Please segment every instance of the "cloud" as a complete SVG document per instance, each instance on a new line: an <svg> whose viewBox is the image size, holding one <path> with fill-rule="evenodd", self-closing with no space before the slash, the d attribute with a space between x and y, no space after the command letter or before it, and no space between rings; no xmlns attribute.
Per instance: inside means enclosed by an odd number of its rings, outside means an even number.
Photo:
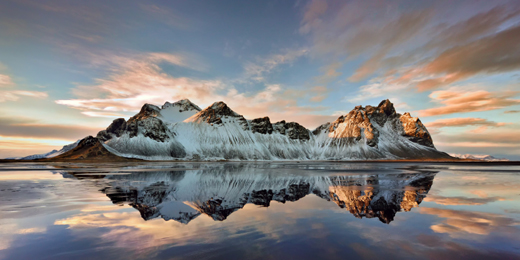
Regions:
<svg viewBox="0 0 520 260"><path fill-rule="evenodd" d="M514 125L510 125L500 128L492 128L485 132L467 132L460 134L449 134L443 133L435 135L436 145L451 152L462 153L475 153L477 148L481 149L480 153L485 150L486 153L497 154L518 154L520 147L520 137L517 132L518 126Z"/></svg>
<svg viewBox="0 0 520 260"><path fill-rule="evenodd" d="M228 81L218 79L214 80L204 80L181 77L174 77L164 72L161 67L162 62L190 68L198 69L197 63L182 55L159 53L151 53L127 56L109 55L102 55L93 53L86 55L91 58L91 63L97 66L106 67L109 72L106 78L95 79L97 84L77 86L72 92L79 98L54 101L58 104L81 110L83 114L93 117L119 117L126 112L137 112L146 102L159 105L167 101L175 101L186 98L203 107L217 101L225 101L231 108L249 118L268 116L274 121L283 120L296 121L310 127L324 123L334 117L313 114L328 108L321 106L300 106L297 100L306 94L299 91L288 89L279 84L270 84L264 83L264 88L254 92L240 92ZM263 61L253 69L245 71L251 75L261 76L270 71L280 64L287 63L305 53L305 51L298 51L283 55L275 55ZM314 92L321 92L323 88L315 88Z"/></svg>
<svg viewBox="0 0 520 260"><path fill-rule="evenodd" d="M379 78L375 78L370 80L367 84L360 87L357 95L352 97L350 96L345 96L344 100L352 103L356 103L370 99L378 97L386 97L389 95L395 95L395 93L399 93L409 87L407 84L404 84L388 82L388 79Z"/></svg>
<svg viewBox="0 0 520 260"><path fill-rule="evenodd" d="M520 15L520 7L512 2L502 1L487 2L477 6L472 6L469 12L467 3L450 3L449 8L446 2L425 2L419 6L411 1L402 0L389 3L375 0L368 1L312 1L304 9L300 29L300 33L309 37L312 43L310 50L312 56L345 64L358 57L362 62L348 80L356 82L376 74L370 83L361 87L360 95L354 98L354 102L371 89L403 89L415 87L420 91L432 90L480 74L493 74L519 70L520 63L520 28L515 22Z"/></svg>
<svg viewBox="0 0 520 260"><path fill-rule="evenodd" d="M313 50L319 55L329 54L357 56L365 52L378 53L378 50L388 50L400 43L410 39L421 25L419 21L426 20L430 17L424 15L425 10L411 11L399 9L399 3L388 3L382 4L378 1L368 1L333 2L319 1L312 1L305 8L301 23L300 33L311 37L313 44Z"/></svg>
<svg viewBox="0 0 520 260"><path fill-rule="evenodd" d="M138 111L144 103L162 104L166 101L174 101L186 98L192 98L200 102L206 102L216 91L224 88L222 82L215 80L195 80L183 77L175 78L163 72L160 63L166 63L196 69L195 63L181 55L162 53L148 53L130 56L90 54L91 63L100 66L107 67L110 73L107 78L97 78L97 85L79 85L72 92L79 97L85 97L79 99L57 100L56 103L78 109L88 111L89 116L100 115L107 116L106 112Z"/></svg>
<svg viewBox="0 0 520 260"><path fill-rule="evenodd" d="M154 4L141 4L139 7L152 17L161 21L167 25L171 26L175 28L186 29L190 27L194 22L189 22L187 18L183 16L171 9L167 7L163 6L158 6Z"/></svg>
<svg viewBox="0 0 520 260"><path fill-rule="evenodd" d="M499 144L516 144L520 143L520 137L515 131L518 126L512 126L511 129L506 128L500 129L493 129L495 130L488 133L465 133L462 135L440 135L443 141L450 143L453 142L487 142Z"/></svg>
<svg viewBox="0 0 520 260"><path fill-rule="evenodd" d="M481 205L497 201L501 201L505 200L504 198L500 197L494 197L478 198L456 197L448 197L432 195L428 195L424 200L424 201L433 202L437 204L444 205Z"/></svg>
<svg viewBox="0 0 520 260"><path fill-rule="evenodd" d="M489 154L513 160L518 160L518 155L520 152L520 137L518 134L518 124L508 124L501 127L493 127L483 131L471 131L459 132L443 131L439 133L432 134L437 149L451 153L462 154Z"/></svg>
<svg viewBox="0 0 520 260"><path fill-rule="evenodd" d="M464 211L433 208L420 208L418 213L425 214L434 215L445 219L443 223L430 226L432 230L437 233L446 233L453 237L469 237L473 235L487 235L493 232L499 232L509 236L517 234L519 229L515 226L519 224L513 219L501 215L489 213L468 211Z"/></svg>
<svg viewBox="0 0 520 260"><path fill-rule="evenodd" d="M430 259L481 259L492 258L498 255L503 258L513 257L515 255L501 251L496 251L490 248L479 246L474 247L473 244L466 241L461 242L456 239L451 238L438 233L426 234L423 229L419 229L415 226L406 224L406 219L402 219L401 225L394 221L395 226L391 227L379 227L362 222L348 223L348 226L358 232L360 237L366 241L362 247L355 250L359 257L364 258L373 259L370 249L378 255L384 252L385 257L390 259L415 258L420 258L426 256ZM508 237L513 245L518 240L510 231ZM357 244L350 244L352 249L360 246ZM481 242L485 239L485 237L481 237ZM475 239L473 235L470 239ZM495 241L491 239L486 241Z"/></svg>
<svg viewBox="0 0 520 260"><path fill-rule="evenodd" d="M58 125L41 124L41 123L31 120L27 120L22 118L4 117L0 117L0 134L5 137L15 137L55 139L66 140L76 140L84 137L88 135L95 135L100 129L82 126Z"/></svg>
<svg viewBox="0 0 520 260"><path fill-rule="evenodd" d="M4 136L0 135L0 158L16 157L29 155L34 154L46 153L54 149L59 149L63 146L74 142L71 140L56 139L25 137L20 137Z"/></svg>
<svg viewBox="0 0 520 260"><path fill-rule="evenodd" d="M0 87L6 87L11 86L15 83L13 83L10 76L8 75L0 74Z"/></svg>
<svg viewBox="0 0 520 260"><path fill-rule="evenodd" d="M90 117L106 117L111 118L118 117L123 118L127 116L126 114L110 112L92 111L83 111L81 113Z"/></svg>
<svg viewBox="0 0 520 260"><path fill-rule="evenodd" d="M12 88L16 86L9 75L0 74L0 103L8 101L16 101L23 97L43 98L47 98L48 96L46 92L35 91L17 90L12 90ZM5 65L0 62L0 70L5 69Z"/></svg>
<svg viewBox="0 0 520 260"><path fill-rule="evenodd" d="M414 79L425 77L429 78L419 81L402 81L405 83L414 85L420 91L426 91L435 89L465 79L481 74L496 74L519 70L520 67L520 26L515 26L501 31L497 28L507 20L520 14L518 7L510 13L504 8L495 8L484 14L478 14L461 24L454 25L445 31L448 35L445 41L432 41L429 45L449 47L444 49L439 53L419 64L409 71ZM499 32L480 38L476 36L491 32L490 28L493 28ZM455 39L460 35L464 39ZM482 25L483 21L491 23ZM473 41L465 42L463 40L469 40L474 39ZM461 29L466 27L469 31ZM480 23L475 21L480 19ZM481 28L476 28L479 24Z"/></svg>
<svg viewBox="0 0 520 260"><path fill-rule="evenodd" d="M47 96L49 95L45 92L33 91L13 90L15 91L0 91L0 102L12 101L16 101L20 99L23 96L27 97L40 98L40 99L49 97Z"/></svg>
<svg viewBox="0 0 520 260"><path fill-rule="evenodd" d="M380 28L378 32L380 35L382 42L375 54L356 70L349 80L354 81L359 81L373 74L381 65L383 58L385 58L392 49L412 39L426 26L428 21L432 18L431 14L431 10L419 10L403 14L395 20L391 21Z"/></svg>
<svg viewBox="0 0 520 260"><path fill-rule="evenodd" d="M498 127L505 126L507 123L499 123L480 118L451 118L447 119L441 119L425 124L429 128L455 127L478 126L480 127L471 131L475 132L481 132L485 131L489 127Z"/></svg>
<svg viewBox="0 0 520 260"><path fill-rule="evenodd" d="M473 190L469 192L480 197L481 198L487 198L488 196L488 195L485 191L479 190Z"/></svg>
<svg viewBox="0 0 520 260"><path fill-rule="evenodd" d="M264 81L265 74L272 72L275 68L283 64L289 64L308 53L308 49L302 48L304 49L291 49L287 50L283 53L279 54L274 54L267 57L258 59L256 62L247 62L244 66L246 76L246 80Z"/></svg>
<svg viewBox="0 0 520 260"><path fill-rule="evenodd" d="M424 66L423 70L425 74L444 75L450 76L445 80L449 83L466 78L481 73L498 73L507 72L520 69L520 25L503 31L491 36L486 37L462 46L456 46L443 52L432 61ZM430 89L437 86L437 83L430 86L419 87L419 89L424 90Z"/></svg>
<svg viewBox="0 0 520 260"><path fill-rule="evenodd" d="M520 99L511 99L514 97L518 96L520 92L515 91L489 92L484 90L476 91L459 90L452 87L451 89L432 92L429 96L434 101L443 105L444 106L422 110L418 111L420 116L433 116L451 114L493 110L520 104Z"/></svg>
<svg viewBox="0 0 520 260"><path fill-rule="evenodd" d="M506 114L520 113L520 110L509 110L507 111L503 112Z"/></svg>
<svg viewBox="0 0 520 260"><path fill-rule="evenodd" d="M340 62L333 62L322 68L320 69L323 73L323 75L314 78L313 81L320 85L326 85L341 75L343 74L341 73L336 70L340 69L343 64Z"/></svg>

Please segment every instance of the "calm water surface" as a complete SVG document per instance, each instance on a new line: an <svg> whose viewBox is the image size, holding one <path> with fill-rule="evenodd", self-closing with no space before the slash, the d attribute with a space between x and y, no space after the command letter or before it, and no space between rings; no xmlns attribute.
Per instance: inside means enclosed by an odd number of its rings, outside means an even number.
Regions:
<svg viewBox="0 0 520 260"><path fill-rule="evenodd" d="M352 258L417 259L520 259L520 166L396 163L295 163L157 163L113 164L0 164L0 259L236 259L339 259Z"/></svg>

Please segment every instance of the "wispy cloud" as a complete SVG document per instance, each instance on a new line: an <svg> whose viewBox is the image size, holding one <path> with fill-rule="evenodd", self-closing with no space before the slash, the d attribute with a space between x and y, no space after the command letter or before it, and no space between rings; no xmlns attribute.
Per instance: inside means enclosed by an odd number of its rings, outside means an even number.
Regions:
<svg viewBox="0 0 520 260"><path fill-rule="evenodd" d="M429 128L455 127L478 126L477 129L472 130L472 132L481 132L485 131L489 127L498 127L505 126L507 123L500 122L496 122L481 118L450 118L448 119L439 119L435 121L424 124Z"/></svg>
<svg viewBox="0 0 520 260"><path fill-rule="evenodd" d="M11 101L15 101L19 100L22 96L28 97L39 98L47 98L48 94L46 92L30 91L14 90L12 91L0 91L0 102Z"/></svg>
<svg viewBox="0 0 520 260"><path fill-rule="evenodd" d="M244 66L246 77L246 79L250 79L258 81L264 81L264 76L272 71L279 66L283 64L289 64L308 53L308 49L302 48L304 49L290 49L285 51L281 53L270 55L266 57L262 58L258 58L256 62L247 62Z"/></svg>
<svg viewBox="0 0 520 260"><path fill-rule="evenodd" d="M151 17L160 21L169 26L182 29L186 29L193 26L193 21L189 21L187 17L183 16L174 10L169 8L165 6L160 6L153 4L140 4L140 8L144 11Z"/></svg>
<svg viewBox="0 0 520 260"><path fill-rule="evenodd" d="M8 87L14 85L14 84L10 76L8 75L0 74L0 88L3 87Z"/></svg>
<svg viewBox="0 0 520 260"><path fill-rule="evenodd" d="M274 120L303 120L299 122L308 126L315 126L328 121L332 117L317 115L305 115L327 109L320 106L314 107L300 106L297 101L301 96L300 91L292 91L278 84L265 84L265 88L252 92L240 92L233 86L222 80L203 80L184 77L175 77L162 71L161 63L167 63L194 69L200 69L196 62L182 55L159 53L148 53L144 54L124 56L89 54L91 64L107 68L109 72L108 77L96 79L97 84L77 86L72 92L79 98L58 100L55 103L81 110L83 114L93 117L121 117L121 112L138 111L144 103L162 104L166 101L175 101L187 98L202 106L211 104L216 101L223 100L235 110L249 118L269 116ZM245 71L253 75L263 75L281 64L287 63L304 54L305 51L290 52L285 55L275 55L263 60L260 65Z"/></svg>
<svg viewBox="0 0 520 260"><path fill-rule="evenodd" d="M361 86L358 91L358 94L354 96L345 96L344 100L352 103L356 103L367 100L372 98L383 97L387 97L391 95L395 95L397 93L401 93L401 91L406 90L409 86L406 84L393 83L389 82L384 82L382 78L374 78L369 81L368 84Z"/></svg>
<svg viewBox="0 0 520 260"><path fill-rule="evenodd" d="M509 110L504 112L505 114L509 114L520 113L520 110Z"/></svg>
<svg viewBox="0 0 520 260"><path fill-rule="evenodd" d="M514 226L518 224L514 219L504 216L496 214L480 212L466 211L432 208L420 208L419 213L424 214L435 215L441 218L445 219L443 223L432 225L431 228L434 232L441 233L446 233L452 237L467 237L471 235L487 235L493 232L500 232L504 234L512 235L518 232L518 228Z"/></svg>
<svg viewBox="0 0 520 260"><path fill-rule="evenodd" d="M48 94L45 92L36 91L18 90L13 90L16 86L12 79L9 75L0 74L0 102L12 101L16 101L23 97L43 98L47 98Z"/></svg>
<svg viewBox="0 0 520 260"><path fill-rule="evenodd" d="M454 88L446 90L434 91L429 95L432 100L437 103L439 103L443 106L428 109L420 110L419 113L420 116L433 116L451 114L493 110L516 105L520 105L520 99L512 99L520 94L520 93L515 91L491 92L483 90L472 92Z"/></svg>
<svg viewBox="0 0 520 260"><path fill-rule="evenodd" d="M505 200L504 198L500 197L493 197L479 198L457 197L448 197L432 195L428 195L424 200L424 201L431 202L442 205L481 205L497 201L501 201Z"/></svg>
<svg viewBox="0 0 520 260"><path fill-rule="evenodd" d="M7 137L32 138L49 139L76 140L86 136L96 134L100 129L92 127L69 125L53 125L34 120L21 117L0 117L0 132L2 136Z"/></svg>
<svg viewBox="0 0 520 260"><path fill-rule="evenodd" d="M300 33L307 36L311 39L310 55L333 61L329 64L346 64L358 57L362 62L348 79L353 82L369 78L369 82L359 88L358 93L344 98L352 102L361 102L369 97L391 95L397 91L431 91L477 75L498 74L520 69L520 29L515 22L520 16L520 6L512 2L502 1L488 2L478 6L473 6L471 12L467 11L468 6L461 3L452 4L449 8L439 2L425 2L422 6L413 5L411 1L403 0L389 3L375 0L365 1L310 1L303 11ZM453 12L461 14L453 19ZM341 72L342 65L334 69ZM446 16L452 19L445 20Z"/></svg>

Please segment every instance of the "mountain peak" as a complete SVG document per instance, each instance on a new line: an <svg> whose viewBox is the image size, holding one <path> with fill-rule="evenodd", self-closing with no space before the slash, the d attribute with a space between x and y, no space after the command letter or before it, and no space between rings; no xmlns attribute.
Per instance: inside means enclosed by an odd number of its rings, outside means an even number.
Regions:
<svg viewBox="0 0 520 260"><path fill-rule="evenodd" d="M158 106L151 104L146 103L146 104L143 105L139 113L132 117L130 120L133 118L138 119L144 119L150 117L156 117L160 114L160 110L161 110Z"/></svg>
<svg viewBox="0 0 520 260"><path fill-rule="evenodd" d="M378 106L379 111L384 113L388 116L396 113L393 103L388 99L381 101Z"/></svg>
<svg viewBox="0 0 520 260"><path fill-rule="evenodd" d="M235 112L225 103L221 101L217 101L219 102L215 102L210 106L200 112L201 115L207 115L205 116L212 115L221 117L225 116L234 117L241 117L243 116Z"/></svg>
<svg viewBox="0 0 520 260"><path fill-rule="evenodd" d="M170 107L176 107L180 108L179 112L189 111L190 110L201 111L201 108L192 102L188 99L182 99L173 103L167 102L162 106L162 109L166 109Z"/></svg>

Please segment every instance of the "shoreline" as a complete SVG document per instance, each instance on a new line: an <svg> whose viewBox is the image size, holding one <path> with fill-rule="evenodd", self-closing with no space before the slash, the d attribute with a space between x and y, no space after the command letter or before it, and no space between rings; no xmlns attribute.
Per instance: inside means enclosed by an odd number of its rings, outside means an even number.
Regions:
<svg viewBox="0 0 520 260"><path fill-rule="evenodd" d="M88 159L59 159L55 160L49 159L24 160L6 159L0 159L0 164L19 163L87 163L91 164L102 163L317 163L315 162L324 163L357 163L355 164L364 163L415 163L444 164L446 163L453 164L490 165L520 165L520 161L488 161L464 159L455 159L451 160L441 159L413 159L391 160L325 160L246 160L229 160L207 161L179 160L160 160L154 161L131 158L122 158L122 160Z"/></svg>

